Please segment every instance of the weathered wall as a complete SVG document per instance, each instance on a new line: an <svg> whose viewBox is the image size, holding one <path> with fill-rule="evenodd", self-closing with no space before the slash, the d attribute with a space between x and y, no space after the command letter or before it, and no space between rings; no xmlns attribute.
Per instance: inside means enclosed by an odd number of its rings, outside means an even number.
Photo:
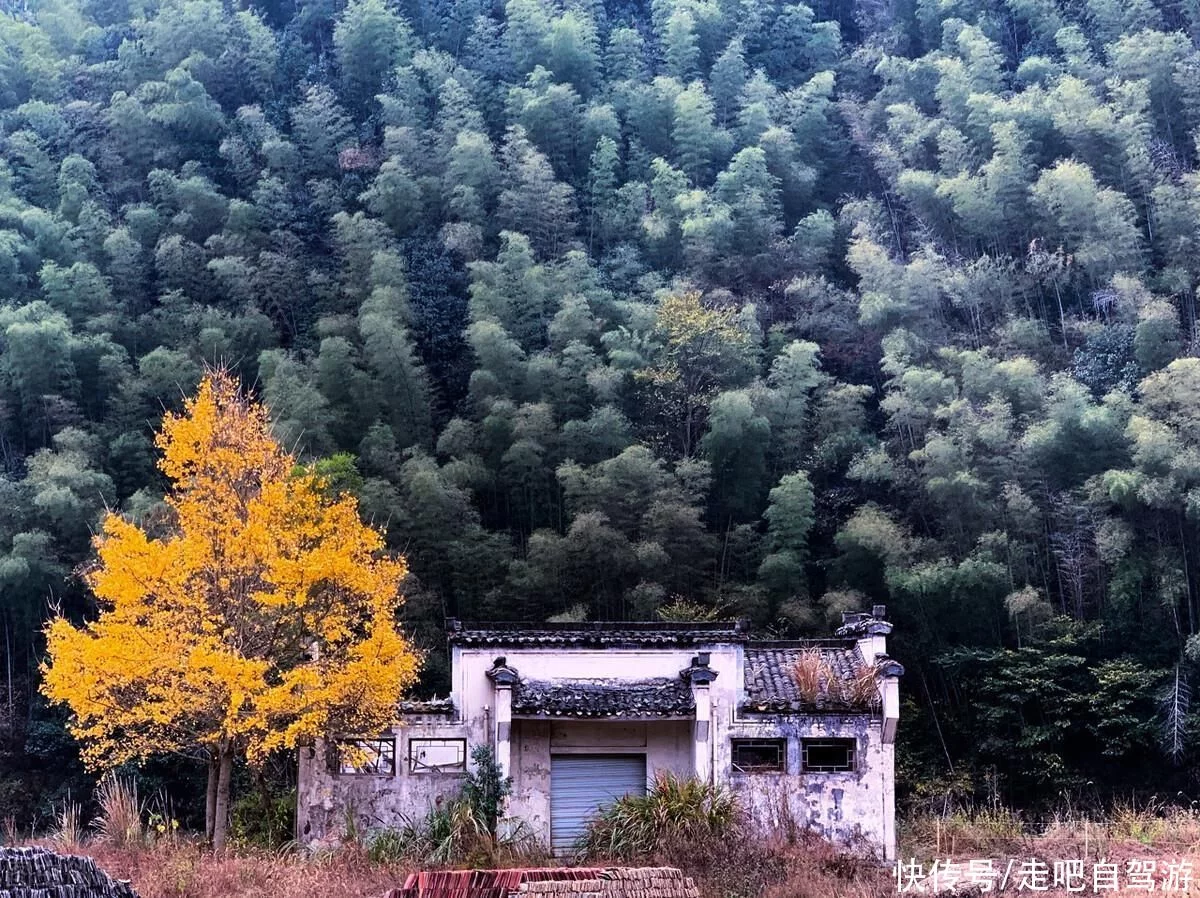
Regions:
<svg viewBox="0 0 1200 898"><path fill-rule="evenodd" d="M731 720L724 738L715 741L717 776L737 793L753 821L767 829L813 828L832 840L861 845L864 840L888 861L895 857L894 806L894 745L883 743L881 719L868 715L766 716L760 719ZM787 737L786 773L739 773L732 771L730 738L774 738ZM801 738L825 738L855 738L858 768L853 772L801 772Z"/></svg>
<svg viewBox="0 0 1200 898"><path fill-rule="evenodd" d="M646 754L647 776L651 781L659 770L682 776L691 775L691 721L651 721L641 722L549 720L514 720L513 763L513 791L508 813L529 825L540 840L548 845L550 838L550 774L551 756L555 754Z"/></svg>
<svg viewBox="0 0 1200 898"><path fill-rule="evenodd" d="M414 738L467 739L469 749L480 742L484 729L445 720L406 724L394 727L387 733L396 739L396 775L336 774L328 771L324 744L301 749L299 755L297 821L297 839L307 845L337 842L344 834L348 816L352 817L360 831L396 827L408 820L419 820L434 806L459 794L465 774L435 771L413 772L408 769L408 740Z"/></svg>
<svg viewBox="0 0 1200 898"><path fill-rule="evenodd" d="M894 858L894 746L885 742L879 716L851 715L741 717L737 709L743 690L743 651L738 645L708 647L718 678L711 686L711 728L706 741L696 742L697 724L691 721L638 722L518 719L512 724L511 759L514 793L509 806L510 817L522 819L542 841L550 840L550 756L555 753L646 753L649 777L662 768L686 777L698 768L695 746L700 745L717 780L734 787L755 820L765 827L811 826L837 841L868 840L889 860ZM396 776L338 775L326 771L323 747L301 750L297 822L297 838L307 843L336 840L344 830L348 811L362 830L392 827L423 816L434 804L457 796L464 775L407 770L409 738L466 738L469 750L480 744L494 744L495 687L485 674L501 654L523 677L533 679L642 679L675 675L689 665L696 649L468 649L454 648L454 718L413 718L414 722L392 729L396 737ZM849 737L858 739L858 769L852 773L800 773L800 737ZM736 774L731 770L731 738L781 738L788 737L787 774Z"/></svg>

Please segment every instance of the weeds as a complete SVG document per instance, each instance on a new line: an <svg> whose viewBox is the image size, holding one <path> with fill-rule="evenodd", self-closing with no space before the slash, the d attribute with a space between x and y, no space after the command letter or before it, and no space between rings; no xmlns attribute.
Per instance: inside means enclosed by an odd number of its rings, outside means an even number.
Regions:
<svg viewBox="0 0 1200 898"><path fill-rule="evenodd" d="M625 796L603 809L588 827L580 847L583 854L589 857L632 859L647 857L676 842L705 841L712 838L722 839L740 820L740 809L732 793L724 788L692 778L681 778L666 772L657 775L653 786L647 794Z"/></svg>
<svg viewBox="0 0 1200 898"><path fill-rule="evenodd" d="M231 838L243 846L269 849L279 847L292 839L294 831L294 818L296 803L296 790L292 788L273 794L266 794L257 789L238 799L231 808Z"/></svg>
<svg viewBox="0 0 1200 898"><path fill-rule="evenodd" d="M820 649L811 648L801 651L789 669L789 673L803 701L813 705L839 705L851 707L874 707L880 702L875 667L866 663L858 666L849 680L839 676Z"/></svg>
<svg viewBox="0 0 1200 898"><path fill-rule="evenodd" d="M360 898L383 895L387 890L403 884L405 872L389 865L372 864L352 853L343 852L319 858L254 850L231 851L219 856L207 852L197 843L181 841L177 844L160 843L152 845L121 847L106 844L90 846L88 850L107 873L114 878L131 880L140 898L339 898Z"/></svg>
<svg viewBox="0 0 1200 898"><path fill-rule="evenodd" d="M83 840L83 830L81 824L81 809L79 804L71 800L70 792L55 812L55 819L56 827L50 838L51 843L59 850L70 852L77 851Z"/></svg>
<svg viewBox="0 0 1200 898"><path fill-rule="evenodd" d="M813 649L804 649L789 668L789 672L803 700L815 704L821 696L823 684L833 678L833 672L819 650Z"/></svg>
<svg viewBox="0 0 1200 898"><path fill-rule="evenodd" d="M1038 853L1049 857L1095 859L1131 851L1167 851L1187 857L1200 852L1200 813L1193 807L1180 807L1152 799L1142 804L1129 802L1109 808L1086 811L1076 807L1062 808L1050 818L1031 819L997 802L975 807L962 803L944 813L910 813L901 822L901 855L921 858L1023 855Z"/></svg>
<svg viewBox="0 0 1200 898"><path fill-rule="evenodd" d="M367 842L367 858L376 863L402 863L417 866L440 866L453 865L487 867L503 866L514 862L527 863L538 861L546 857L535 835L527 826L499 827L496 833L489 832L488 823L466 799L461 799L434 807L421 819L407 821L401 827L382 830L373 834Z"/></svg>
<svg viewBox="0 0 1200 898"><path fill-rule="evenodd" d="M140 844L147 840L142 818L143 808L139 801L136 782L119 777L114 773L109 773L98 783L96 790L96 800L99 807L99 814L92 824L99 840L120 846Z"/></svg>
<svg viewBox="0 0 1200 898"><path fill-rule="evenodd" d="M174 814L173 805L169 796L165 790L160 789L149 805L146 832L149 837L157 841L165 841L172 844L179 838L179 823Z"/></svg>

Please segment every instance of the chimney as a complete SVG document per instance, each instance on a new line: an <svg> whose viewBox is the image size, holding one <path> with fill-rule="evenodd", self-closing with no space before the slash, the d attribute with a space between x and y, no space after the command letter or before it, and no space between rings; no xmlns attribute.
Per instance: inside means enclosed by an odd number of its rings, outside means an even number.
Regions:
<svg viewBox="0 0 1200 898"><path fill-rule="evenodd" d="M874 605L871 614L856 612L843 612L843 624L835 633L841 637L853 637L866 663L874 664L878 656L886 656L886 637L892 632L893 626L886 619L886 605Z"/></svg>

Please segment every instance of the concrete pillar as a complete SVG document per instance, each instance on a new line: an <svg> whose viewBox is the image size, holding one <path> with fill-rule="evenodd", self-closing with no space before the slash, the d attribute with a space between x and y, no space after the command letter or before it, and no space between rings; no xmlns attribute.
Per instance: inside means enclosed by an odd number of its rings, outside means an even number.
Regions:
<svg viewBox="0 0 1200 898"><path fill-rule="evenodd" d="M899 689L898 677L894 675L880 677L879 685L882 702L883 731L882 735L884 744L890 745L894 743L897 729L900 710Z"/></svg>
<svg viewBox="0 0 1200 898"><path fill-rule="evenodd" d="M698 780L708 783L713 782L713 741L711 683L717 678L717 673L710 668L710 653L700 653L692 659L691 665L680 672L681 678L691 686L695 707L695 718L693 726L693 773Z"/></svg>
<svg viewBox="0 0 1200 898"><path fill-rule="evenodd" d="M512 705L512 686L497 683L495 690L495 704L494 749L496 760L503 778L511 775Z"/></svg>
<svg viewBox="0 0 1200 898"><path fill-rule="evenodd" d="M485 673L494 685L494 729L492 735L495 758L503 778L511 775L512 744L512 699L513 687L521 681L518 672L508 665L505 657L499 657L494 660L492 668Z"/></svg>
<svg viewBox="0 0 1200 898"><path fill-rule="evenodd" d="M882 768L883 817L882 840L883 858L887 863L896 861L897 846L895 800L894 744L886 743L881 746Z"/></svg>
<svg viewBox="0 0 1200 898"><path fill-rule="evenodd" d="M693 692L696 708L696 714L693 726L693 768L695 777L702 782L709 783L713 782L712 745L712 712L711 691L708 685L693 684Z"/></svg>

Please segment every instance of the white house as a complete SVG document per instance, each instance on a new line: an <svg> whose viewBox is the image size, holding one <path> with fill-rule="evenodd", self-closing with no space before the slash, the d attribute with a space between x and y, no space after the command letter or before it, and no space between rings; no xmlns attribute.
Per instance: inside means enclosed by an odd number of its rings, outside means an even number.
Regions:
<svg viewBox="0 0 1200 898"><path fill-rule="evenodd" d="M736 791L754 823L763 828L814 828L832 839L870 844L885 861L895 859L894 742L899 710L898 680L903 668L885 653L890 628L881 605L871 614L847 615L836 639L776 642L755 640L737 623L705 623L449 624L453 687L449 699L401 703L399 723L388 731L300 750L297 837L307 844L337 839L351 818L361 830L385 828L422 817L433 804L457 796L474 746L487 743L514 784L506 815L523 821L557 852L568 852L598 807L620 795L645 792L658 770L724 784ZM339 760L338 745L350 742L360 749ZM797 671L797 662L816 677L816 688Z"/></svg>

